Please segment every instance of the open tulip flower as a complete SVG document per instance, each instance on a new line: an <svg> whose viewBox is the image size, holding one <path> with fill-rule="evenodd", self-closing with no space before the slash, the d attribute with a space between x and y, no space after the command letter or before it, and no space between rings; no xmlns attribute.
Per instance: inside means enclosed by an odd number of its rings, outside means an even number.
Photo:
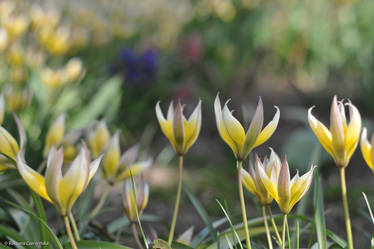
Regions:
<svg viewBox="0 0 374 249"><path fill-rule="evenodd" d="M249 171L242 169L242 180L243 184L248 191L257 196L257 197L261 206L272 204L273 198L266 189L261 178L260 167L263 169L267 176L271 181L276 181L277 177L278 178L281 166L281 162L277 154L272 150L271 151L270 158L265 157L262 163L256 153L254 166L250 162Z"/></svg>
<svg viewBox="0 0 374 249"><path fill-rule="evenodd" d="M199 134L201 126L201 100L198 104L195 109L192 113L188 120L186 119L183 113L183 108L181 105L180 100L174 110L173 102L170 103L166 120L163 114L160 107L160 101L156 105L156 115L160 125L161 129L164 134L168 139L176 152L180 155L184 155L195 142Z"/></svg>
<svg viewBox="0 0 374 249"><path fill-rule="evenodd" d="M372 171L374 172L374 133L371 138L370 142L370 144L367 138L367 130L368 129L364 128L361 136L361 141L360 143L361 151L365 161Z"/></svg>
<svg viewBox="0 0 374 249"><path fill-rule="evenodd" d="M139 148L140 147L136 145L126 151L121 155L120 147L119 142L119 132L116 132L111 138L105 151L105 155L103 161L102 172L102 176L108 183L113 184L120 182L133 176L137 176L152 165L152 160L150 159L143 161L136 162L138 154Z"/></svg>
<svg viewBox="0 0 374 249"><path fill-rule="evenodd" d="M243 127L237 119L232 114L227 105L228 101L227 101L222 109L218 93L217 94L214 105L217 127L221 138L229 145L238 161L243 161L254 148L262 144L270 138L274 132L278 124L280 116L279 108L275 106L276 110L277 110L273 118L263 130L263 106L261 98L259 100L256 111L246 134Z"/></svg>
<svg viewBox="0 0 374 249"><path fill-rule="evenodd" d="M48 155L47 168L44 177L27 165L24 158L24 152L20 151L17 156L17 163L18 169L23 179L32 190L45 199L55 205L62 216L66 216L69 214L74 203L79 196L85 189L97 170L101 161L101 157L90 163L89 160L89 152L85 144L81 149L79 154L74 160L64 175L62 173L63 159L64 157L63 148L56 150L53 146Z"/></svg>
<svg viewBox="0 0 374 249"><path fill-rule="evenodd" d="M331 106L330 119L330 130L314 117L311 112L314 107L311 107L308 112L308 118L310 126L321 144L324 148L333 158L337 166L342 167L346 167L348 164L357 146L360 137L361 127L361 117L359 112L355 106L350 102L344 103L341 101L337 101L337 97L335 95ZM349 106L350 116L350 121L347 123L345 112L345 105Z"/></svg>
<svg viewBox="0 0 374 249"><path fill-rule="evenodd" d="M294 206L308 191L312 181L313 173L315 166L312 165L310 170L306 173L300 177L298 173L291 180L290 175L288 163L286 159L284 159L278 177L276 177L275 172L273 174L269 175L263 167L258 167L261 180L263 184L268 192L275 200L278 204L281 210L284 214L288 214Z"/></svg>

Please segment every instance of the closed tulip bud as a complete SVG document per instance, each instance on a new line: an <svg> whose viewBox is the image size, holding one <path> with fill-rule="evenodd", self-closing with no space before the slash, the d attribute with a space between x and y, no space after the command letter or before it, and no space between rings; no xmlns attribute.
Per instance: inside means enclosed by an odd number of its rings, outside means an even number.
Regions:
<svg viewBox="0 0 374 249"><path fill-rule="evenodd" d="M66 75L67 81L71 82L78 81L84 73L83 65L82 61L78 58L73 58L69 60L65 67L64 72Z"/></svg>
<svg viewBox="0 0 374 249"><path fill-rule="evenodd" d="M314 117L311 112L313 108L312 106L308 112L308 118L310 126L321 144L324 148L333 158L337 166L343 168L347 166L357 146L360 137L361 127L361 117L359 112L355 106L350 102L344 103L336 101L338 97L334 96L331 108L330 117L330 130L326 128L323 124ZM347 123L345 112L345 105L349 106L350 116L350 120L348 124Z"/></svg>
<svg viewBox="0 0 374 249"><path fill-rule="evenodd" d="M268 192L274 199L278 204L281 210L284 214L288 214L294 206L308 191L312 181L313 173L315 166L312 165L310 170L302 176L300 177L298 173L290 180L289 167L286 158L285 158L282 164L278 177L269 177L263 168L259 167L259 172L261 176L261 179L265 187Z"/></svg>
<svg viewBox="0 0 374 249"><path fill-rule="evenodd" d="M246 134L243 127L237 119L232 114L227 105L228 101L227 101L222 109L218 93L214 104L217 128L222 139L229 145L238 161L243 161L254 148L262 144L270 138L278 125L280 114L279 108L275 106L276 110L277 110L273 118L263 130L263 105L260 97L256 110L247 132Z"/></svg>
<svg viewBox="0 0 374 249"><path fill-rule="evenodd" d="M370 143L369 142L367 138L367 130L368 129L364 128L361 137L361 141L360 143L361 151L365 161L369 167L373 172L374 174L374 133L371 138Z"/></svg>
<svg viewBox="0 0 374 249"><path fill-rule="evenodd" d="M14 161L15 163L17 153L19 152L19 147L16 140L14 138L10 133L1 126L0 127L0 171L2 171L15 168L13 164Z"/></svg>
<svg viewBox="0 0 374 249"><path fill-rule="evenodd" d="M94 157L96 157L100 155L107 144L109 140L110 136L109 130L108 129L104 120L102 120L96 124L95 129L91 129L89 132L88 137L88 143L90 147L90 149Z"/></svg>
<svg viewBox="0 0 374 249"><path fill-rule="evenodd" d="M158 101L156 108L156 115L158 119L161 129L164 134L168 139L176 152L180 155L184 155L190 148L195 142L199 134L201 127L201 101L200 101L189 118L187 120L183 114L183 109L179 101L176 107L176 110L174 111L173 103L170 103L166 120L163 114Z"/></svg>
<svg viewBox="0 0 374 249"><path fill-rule="evenodd" d="M48 154L53 145L58 146L62 140L64 136L65 132L65 124L66 116L67 115L63 114L57 118L48 131L46 137L44 151L44 155Z"/></svg>
<svg viewBox="0 0 374 249"><path fill-rule="evenodd" d="M112 137L109 142L105 150L105 154L103 162L102 171L102 177L110 184L115 184L131 177L131 175L135 177L150 167L152 163L151 159L143 161L136 161L138 156L139 146L134 146L126 151L121 155L120 147L119 142L119 132L116 132Z"/></svg>
<svg viewBox="0 0 374 249"><path fill-rule="evenodd" d="M101 161L101 157L90 163L89 156L89 151L84 143L79 154L69 166L66 172L62 174L62 169L64 153L62 148L56 150L53 146L48 154L47 163L47 168L44 177L26 164L24 156L26 139L25 133L22 127L18 120L17 124L21 139L21 149L17 155L16 161L18 170L23 179L32 190L55 206L61 215L66 216L69 214L74 203L79 196L87 187L97 170Z"/></svg>
<svg viewBox="0 0 374 249"><path fill-rule="evenodd" d="M257 155L255 157L255 166L253 166L251 162L249 168L249 173L242 168L242 180L243 184L248 191L256 195L261 206L272 204L273 198L268 192L261 179L260 167L264 170L268 177L274 181L274 180L278 178L281 166L280 160L277 154L271 149L271 154L269 159L265 157L262 163Z"/></svg>
<svg viewBox="0 0 374 249"><path fill-rule="evenodd" d="M144 182L142 176L140 179L134 180L134 185L131 179L125 180L123 187L122 199L125 212L128 218L132 222L137 222L137 212L139 216L139 218L147 205L149 197L149 188L148 184Z"/></svg>

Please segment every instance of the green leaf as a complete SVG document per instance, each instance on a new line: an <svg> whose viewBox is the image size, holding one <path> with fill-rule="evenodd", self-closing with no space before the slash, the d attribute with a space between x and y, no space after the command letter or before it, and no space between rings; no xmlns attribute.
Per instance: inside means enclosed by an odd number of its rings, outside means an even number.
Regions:
<svg viewBox="0 0 374 249"><path fill-rule="evenodd" d="M183 189L192 203L207 227L208 227L210 233L214 241L216 241L218 244L218 249L219 247L219 243L218 239L217 232L213 226L213 225L208 215L208 214L202 205L199 201L194 195L190 189L187 185L183 185ZM193 244L192 244L193 247L197 246Z"/></svg>
<svg viewBox="0 0 374 249"><path fill-rule="evenodd" d="M323 188L319 175L318 170L316 170L316 174L314 180L314 203L315 213L314 218L318 244L320 249L327 249L326 228L325 218L324 213L323 190Z"/></svg>
<svg viewBox="0 0 374 249"><path fill-rule="evenodd" d="M36 219L40 222L40 224L47 228L47 230L49 234L51 239L59 249L63 249L63 248L60 242L57 237L52 230L45 221L44 221L32 212L31 212L25 208L9 201L5 200L4 202L27 213L32 217Z"/></svg>
<svg viewBox="0 0 374 249"><path fill-rule="evenodd" d="M44 248L49 249L50 247L49 233L46 227L41 223L43 221L46 225L47 223L47 222L44 208L40 197L33 191L31 191L32 197L34 201L37 213L38 218L40 218L39 222L41 233L42 238L42 242L49 242L44 244L43 243L42 248Z"/></svg>
<svg viewBox="0 0 374 249"><path fill-rule="evenodd" d="M72 128L79 128L84 127L90 123L93 120L97 119L99 116L101 114L108 111L107 109L110 108L113 99L117 99L120 98L119 93L121 93L120 89L121 85L121 81L119 77L113 77L103 84L101 88L96 91L97 93L89 103L83 107L79 113L75 115L75 119L72 120L71 125Z"/></svg>
<svg viewBox="0 0 374 249"><path fill-rule="evenodd" d="M17 242L24 242L29 241L26 239L22 236L16 231L13 229L12 228L1 225L0 226L0 235L4 235ZM36 246L26 245L22 245L26 248L31 249L37 249Z"/></svg>
<svg viewBox="0 0 374 249"><path fill-rule="evenodd" d="M132 248L125 246L120 245L108 242L98 241L82 240L76 242L78 248L81 249L132 249ZM67 244L63 246L66 249L72 249L71 245L69 244Z"/></svg>
<svg viewBox="0 0 374 249"><path fill-rule="evenodd" d="M374 235L373 233L371 240L371 249L374 249Z"/></svg>
<svg viewBox="0 0 374 249"><path fill-rule="evenodd" d="M346 248L347 246L347 242L342 238L338 235L331 231L332 230L327 229L326 232L326 233L331 240L332 240L342 248Z"/></svg>

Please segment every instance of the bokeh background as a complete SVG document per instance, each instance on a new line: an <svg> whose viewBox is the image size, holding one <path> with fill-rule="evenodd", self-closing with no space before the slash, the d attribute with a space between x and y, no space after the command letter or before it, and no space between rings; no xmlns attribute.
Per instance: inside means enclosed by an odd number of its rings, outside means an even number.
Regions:
<svg viewBox="0 0 374 249"><path fill-rule="evenodd" d="M327 227L345 238L343 211L341 206L338 170L318 142L307 123L307 109L315 104L315 116L328 123L332 95L351 100L359 109L365 125L371 134L374 114L374 2L370 0L286 0L282 1L244 0L75 0L58 1L2 0L0 4L0 82L8 113L4 126L15 135L17 131L10 115L12 111L19 115L27 131L29 142L28 159L36 165L42 160L45 134L52 123L61 113L66 113L67 130L83 129L96 120L105 119L111 132L121 130L121 145L126 148L140 141L144 152L155 157L154 165L145 173L151 187L150 203L145 211L146 230L164 234L170 220L176 191L177 163L173 150L159 128L154 109L158 100L165 111L170 101L181 99L185 105L185 112L190 113L200 98L202 102L203 120L201 135L186 157L184 180L205 207L213 221L223 216L216 199L226 201L235 221L240 222L240 210L236 186L236 169L231 151L220 138L216 130L213 107L214 96L219 92L222 99L231 98L230 106L238 119L248 124L259 97L264 100L265 120L270 120L275 111L274 104L280 107L281 115L279 126L274 136L256 151L261 156L268 154L270 146L282 156L286 155L293 171L305 172L312 162L316 162L323 181ZM373 229L361 193L365 192L370 200L374 200L373 182L374 177L357 150L347 171L349 200L354 234L358 248L368 248ZM189 200L184 194L176 233L180 234L192 225L198 231L206 226ZM98 216L104 240L123 226L112 221L123 215L115 191L106 214ZM260 208L253 197L247 193L247 208L250 217L258 217ZM308 195L295 212L313 214L312 195ZM125 227L121 240L125 241L130 230ZM12 180L0 175L7 184ZM101 196L99 187L94 196Z"/></svg>

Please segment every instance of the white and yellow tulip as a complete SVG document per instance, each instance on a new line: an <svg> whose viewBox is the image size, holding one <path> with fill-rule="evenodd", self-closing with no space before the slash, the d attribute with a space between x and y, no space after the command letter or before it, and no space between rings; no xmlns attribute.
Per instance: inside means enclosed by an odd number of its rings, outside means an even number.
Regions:
<svg viewBox="0 0 374 249"><path fill-rule="evenodd" d="M91 151L94 157L96 157L100 155L107 144L110 138L110 134L106 124L105 120L102 120L95 125L95 127L90 129L88 135L88 143Z"/></svg>
<svg viewBox="0 0 374 249"><path fill-rule="evenodd" d="M176 152L180 155L184 155L190 148L195 142L200 132L201 126L201 100L198 104L195 109L192 113L188 120L186 119L183 113L183 109L179 101L174 111L173 101L170 103L166 119L165 118L161 110L159 102L157 103L156 108L156 115L160 125L161 129L164 134L168 139Z"/></svg>
<svg viewBox="0 0 374 249"><path fill-rule="evenodd" d="M277 154L271 149L271 154L269 158L265 157L262 163L256 153L255 158L255 167L250 162L249 171L242 169L242 181L244 186L250 193L255 194L259 201L261 206L272 204L273 198L266 189L261 178L260 167L264 170L270 180L274 182L278 178L281 166L281 162Z"/></svg>
<svg viewBox="0 0 374 249"><path fill-rule="evenodd" d="M310 126L321 144L324 148L333 158L337 166L342 167L346 167L348 164L358 144L360 137L362 123L360 114L356 107L350 102L344 103L340 101L338 102L335 95L331 106L330 119L330 130L313 116L311 112L314 107L311 107L308 112L308 118ZM350 121L347 123L345 112L345 105L349 106L350 116Z"/></svg>
<svg viewBox="0 0 374 249"><path fill-rule="evenodd" d="M374 172L374 133L372 136L370 142L368 141L367 136L367 130L368 129L364 128L361 136L361 140L360 145L362 154L365 161L371 170Z"/></svg>
<svg viewBox="0 0 374 249"><path fill-rule="evenodd" d="M149 197L149 187L147 183L146 184L141 176L140 178L136 180L134 178L134 185L131 179L127 179L124 183L123 188L122 199L125 212L128 218L132 222L137 222L137 212L139 216L140 216L144 210L147 205Z"/></svg>
<svg viewBox="0 0 374 249"><path fill-rule="evenodd" d="M132 176L137 176L152 165L152 158L144 161L136 161L138 156L139 146L135 145L126 151L121 155L120 147L119 142L119 132L116 132L111 138L105 151L105 155L103 160L102 171L102 178L106 180L110 184L115 184L131 177Z"/></svg>
<svg viewBox="0 0 374 249"><path fill-rule="evenodd" d="M276 112L273 118L263 130L263 106L261 98L259 100L256 111L246 134L243 127L237 119L232 114L227 105L228 101L227 101L222 109L218 93L214 104L217 128L221 137L231 148L238 161L243 161L254 148L262 144L270 138L275 131L279 122L280 114L279 108L275 105Z"/></svg>
<svg viewBox="0 0 374 249"><path fill-rule="evenodd" d="M313 173L315 166L312 165L310 170L306 173L300 177L298 173L291 180L290 177L289 167L286 158L285 158L282 164L278 177L275 177L275 175L270 175L266 172L264 168L258 167L260 176L262 182L269 194L278 204L281 210L284 214L288 214L294 206L308 191L312 181Z"/></svg>

